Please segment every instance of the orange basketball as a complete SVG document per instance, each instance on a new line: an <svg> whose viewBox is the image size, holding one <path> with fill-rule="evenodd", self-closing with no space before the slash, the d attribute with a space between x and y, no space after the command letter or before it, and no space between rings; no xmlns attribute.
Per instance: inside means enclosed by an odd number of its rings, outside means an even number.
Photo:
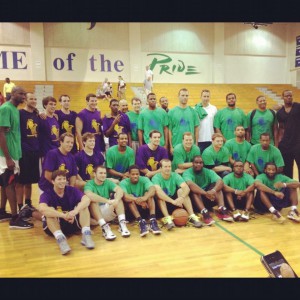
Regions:
<svg viewBox="0 0 300 300"><path fill-rule="evenodd" d="M172 214L174 224L177 226L185 226L187 224L188 218L188 214L186 210L181 208L177 208L179 209L175 209Z"/></svg>

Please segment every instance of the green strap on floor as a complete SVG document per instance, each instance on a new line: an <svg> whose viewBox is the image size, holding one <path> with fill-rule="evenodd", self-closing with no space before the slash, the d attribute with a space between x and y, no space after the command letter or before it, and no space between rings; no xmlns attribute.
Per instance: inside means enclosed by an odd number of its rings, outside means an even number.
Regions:
<svg viewBox="0 0 300 300"><path fill-rule="evenodd" d="M258 254L258 255L263 256L264 254L246 242L231 232L220 224L219 221L216 221L215 225L217 226L224 231L242 243L246 246L251 249Z"/></svg>

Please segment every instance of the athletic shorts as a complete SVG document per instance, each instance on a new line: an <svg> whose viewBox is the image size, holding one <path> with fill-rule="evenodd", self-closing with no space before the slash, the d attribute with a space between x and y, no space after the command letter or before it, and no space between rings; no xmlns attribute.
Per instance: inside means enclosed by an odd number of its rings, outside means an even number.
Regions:
<svg viewBox="0 0 300 300"><path fill-rule="evenodd" d="M74 221L72 224L61 218L58 218L60 224L61 230L65 235L69 235L77 232L81 230L81 227L79 221L79 214L77 214L74 219ZM53 234L49 229L47 225L47 217L43 216L42 218L43 228L44 231L47 235L52 236L53 236Z"/></svg>
<svg viewBox="0 0 300 300"><path fill-rule="evenodd" d="M236 209L243 209L241 210L245 209L246 205L247 198L246 197L242 197L239 201L237 198L237 195L236 194L232 194L233 202ZM229 207L227 199L225 195L224 196L226 203L227 207Z"/></svg>
<svg viewBox="0 0 300 300"><path fill-rule="evenodd" d="M291 206L290 196L290 192L289 188L283 188L280 192L284 193L284 198L282 199L277 198L275 195L268 193L266 193L272 205L276 210L281 211L282 208L285 208ZM260 192L261 191L257 190L253 205L255 208L261 212L269 212L268 208L263 204L261 200Z"/></svg>
<svg viewBox="0 0 300 300"><path fill-rule="evenodd" d="M5 157L0 156L0 175L6 171L7 168L8 170L7 163ZM14 173L15 174L19 174L20 172L19 161L17 160L13 160L15 164Z"/></svg>
<svg viewBox="0 0 300 300"><path fill-rule="evenodd" d="M99 205L99 207L100 211L103 217L106 222L109 222L113 220L117 217L117 213L116 215L113 205L110 205L107 203Z"/></svg>
<svg viewBox="0 0 300 300"><path fill-rule="evenodd" d="M18 174L14 174L14 171L12 170L6 169L5 172L0 175L0 186L4 187L4 188L11 184L12 183L17 179Z"/></svg>
<svg viewBox="0 0 300 300"><path fill-rule="evenodd" d="M20 166L20 174L18 180L19 183L24 184L29 184L38 183L40 177L39 170L39 152L31 151L23 151L22 153L22 157L19 162Z"/></svg>

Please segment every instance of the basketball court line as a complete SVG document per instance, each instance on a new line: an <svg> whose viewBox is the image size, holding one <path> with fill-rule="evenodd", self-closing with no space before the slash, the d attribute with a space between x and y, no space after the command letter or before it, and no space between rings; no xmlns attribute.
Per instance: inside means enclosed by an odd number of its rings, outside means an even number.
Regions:
<svg viewBox="0 0 300 300"><path fill-rule="evenodd" d="M220 221L216 221L215 224L217 226L222 230L230 235L234 238L236 239L249 248L258 254L258 255L263 256L264 254L254 247L248 243L246 242L242 239L227 229L220 224Z"/></svg>

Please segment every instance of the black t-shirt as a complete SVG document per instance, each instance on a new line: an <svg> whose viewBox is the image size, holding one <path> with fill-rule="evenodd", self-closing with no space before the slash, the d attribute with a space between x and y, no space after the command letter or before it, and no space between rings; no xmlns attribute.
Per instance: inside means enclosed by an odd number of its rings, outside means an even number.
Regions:
<svg viewBox="0 0 300 300"><path fill-rule="evenodd" d="M279 144L279 148L282 150L289 151L300 151L300 103L295 103L295 102L292 104L292 108L288 114L285 110L283 106L278 112L277 115L278 122L284 124L284 132L283 137Z"/></svg>

